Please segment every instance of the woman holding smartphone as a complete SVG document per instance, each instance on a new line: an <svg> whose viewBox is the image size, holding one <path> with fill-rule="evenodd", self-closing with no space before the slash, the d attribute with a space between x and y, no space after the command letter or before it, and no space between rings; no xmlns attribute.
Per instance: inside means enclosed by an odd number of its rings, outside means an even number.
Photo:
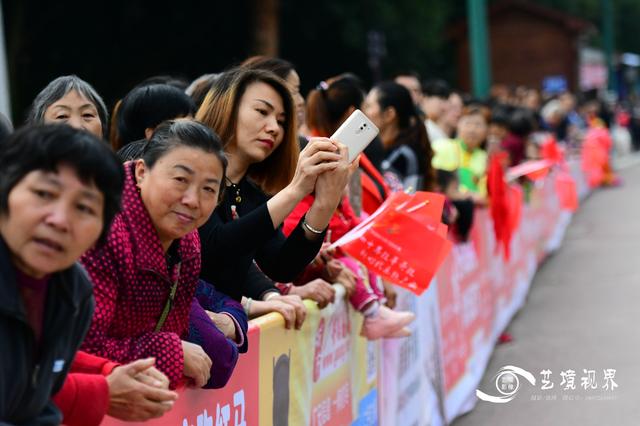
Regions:
<svg viewBox="0 0 640 426"><path fill-rule="evenodd" d="M327 225L340 200L350 173L358 164L347 164L346 148L325 138L313 138L303 151L299 151L296 130L295 108L289 88L286 83L271 72L239 68L223 74L214 84L195 117L216 131L222 139L229 162L224 199L206 224L200 228L203 267L201 277L237 300L246 294L260 295L259 281L250 278L258 268L271 279L280 282L290 282L313 260L321 247ZM301 219L289 237L284 236L280 228L284 220L302 199L314 190L318 194L316 201ZM301 326L304 312L298 317L295 326Z"/></svg>

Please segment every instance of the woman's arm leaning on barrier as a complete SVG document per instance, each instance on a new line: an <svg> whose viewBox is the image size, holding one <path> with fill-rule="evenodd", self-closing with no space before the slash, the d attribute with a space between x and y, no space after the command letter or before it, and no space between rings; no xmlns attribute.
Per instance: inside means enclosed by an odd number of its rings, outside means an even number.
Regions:
<svg viewBox="0 0 640 426"><path fill-rule="evenodd" d="M202 307L218 329L224 333L226 337L236 344L240 353L246 352L248 347L247 333L248 329L248 318L242 305L230 297L223 293L216 290L214 286L200 279L195 296Z"/></svg>

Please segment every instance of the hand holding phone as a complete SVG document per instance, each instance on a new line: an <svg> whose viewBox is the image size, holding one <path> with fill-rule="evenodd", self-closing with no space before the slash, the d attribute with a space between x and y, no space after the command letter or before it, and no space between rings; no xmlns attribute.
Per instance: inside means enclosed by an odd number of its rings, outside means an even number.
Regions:
<svg viewBox="0 0 640 426"><path fill-rule="evenodd" d="M358 155L365 149L378 134L379 130L367 116L359 110L357 108L342 124L330 138L331 140L339 142L348 147L349 152L348 159L349 163L353 162Z"/></svg>

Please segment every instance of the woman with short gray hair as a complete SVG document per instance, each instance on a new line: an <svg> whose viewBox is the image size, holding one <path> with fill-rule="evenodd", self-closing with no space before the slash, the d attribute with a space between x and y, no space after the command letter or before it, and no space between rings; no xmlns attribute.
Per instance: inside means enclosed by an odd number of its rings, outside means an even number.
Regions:
<svg viewBox="0 0 640 426"><path fill-rule="evenodd" d="M59 122L68 124L77 128L83 128L99 137L106 138L108 111L101 97L91 85L75 75L60 76L49 83L35 98L28 113L27 124L38 124Z"/></svg>

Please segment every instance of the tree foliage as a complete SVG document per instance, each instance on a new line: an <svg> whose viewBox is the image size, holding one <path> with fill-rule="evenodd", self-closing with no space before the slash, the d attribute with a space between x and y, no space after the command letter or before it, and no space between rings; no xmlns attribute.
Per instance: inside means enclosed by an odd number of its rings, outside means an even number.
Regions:
<svg viewBox="0 0 640 426"><path fill-rule="evenodd" d="M93 84L110 106L138 82L152 75L171 74L191 79L204 73L217 72L245 58L252 50L251 8L253 0L224 1L172 0L116 0L92 2L91 7L78 0L63 0L59 2L44 2L37 0L3 0L3 7L12 92L14 119L19 125L27 107L37 92L52 79L62 74L75 73ZM425 78L440 77L455 83L457 70L453 44L446 34L451 24L466 17L466 1L434 0L279 0L280 55L295 63L302 78L303 92L313 87L321 80L346 71L356 72L368 84L373 80L368 61L368 32L378 31L385 35L387 55L381 61L383 76L388 77L401 70L415 70ZM636 37L636 26L640 19L640 0L609 0L614 2L616 46L619 51L640 52L640 38ZM591 21L600 28L602 0L534 0L540 4L559 9ZM592 42L597 46L601 40L596 36Z"/></svg>

